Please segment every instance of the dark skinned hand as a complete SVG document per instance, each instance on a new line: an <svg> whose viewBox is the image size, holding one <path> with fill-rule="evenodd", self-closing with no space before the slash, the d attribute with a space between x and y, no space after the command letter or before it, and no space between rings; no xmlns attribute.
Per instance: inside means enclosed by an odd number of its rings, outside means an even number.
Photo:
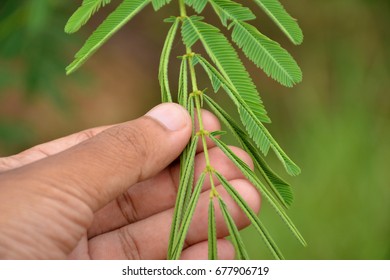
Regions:
<svg viewBox="0 0 390 280"><path fill-rule="evenodd" d="M157 106L141 118L121 124L91 129L40 145L16 155L0 159L0 258L14 259L165 259L179 177L179 164L177 159L190 138L192 125L189 115L181 106L172 103ZM181 259L207 259L207 215L210 183L206 179L185 243ZM226 177L256 212L260 209L260 195L222 152L210 142L207 142L212 165ZM234 247L224 238L229 234L218 207L216 211L219 259L234 259ZM238 227L243 228L249 224L249 220L219 184L216 188L224 198ZM217 118L208 111L202 111L205 129L212 131L221 129ZM196 157L195 180L205 168L203 149L199 144ZM251 158L240 149L232 147L233 151L251 167Z"/></svg>

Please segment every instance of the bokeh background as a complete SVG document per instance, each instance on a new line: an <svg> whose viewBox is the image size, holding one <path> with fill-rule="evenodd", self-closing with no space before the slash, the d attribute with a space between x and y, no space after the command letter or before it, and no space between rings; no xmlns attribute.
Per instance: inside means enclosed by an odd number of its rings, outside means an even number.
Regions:
<svg viewBox="0 0 390 280"><path fill-rule="evenodd" d="M305 42L298 47L292 45L277 28L257 7L249 3L259 15L256 24L266 34L279 42L292 53L302 68L304 75L304 81L292 89L286 89L271 80L244 58L259 89L273 123L268 127L280 144L302 168L302 174L294 178L283 177L295 188L295 202L289 213L308 241L308 248L302 248L269 207L264 203L261 216L288 259L390 259L390 31L390 0L336 0L320 1L298 0L292 1L282 0L285 7L299 22L305 34ZM63 28L67 19L81 1L31 0L2 0L0 4L0 156L7 156L37 144L87 128L124 121L138 117L159 102L160 97L157 76L159 58L164 38L169 26L162 23L162 19L178 13L175 5L161 9L156 15L150 6L118 33L76 73L65 77L64 68L89 34L119 2L115 0L76 35L64 35ZM252 228L248 228L243 233L252 258L271 258ZM276 170L283 171L276 159L271 154L268 159ZM211 11L207 10L206 17L208 21L218 23ZM178 41L173 49L178 55L184 51ZM217 99L231 107L226 97L221 94ZM177 73L176 64L172 63L172 81Z"/></svg>

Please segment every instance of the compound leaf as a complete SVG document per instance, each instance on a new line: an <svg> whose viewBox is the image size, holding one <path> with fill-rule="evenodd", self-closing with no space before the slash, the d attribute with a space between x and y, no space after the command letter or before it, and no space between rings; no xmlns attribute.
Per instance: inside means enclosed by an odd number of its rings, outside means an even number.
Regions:
<svg viewBox="0 0 390 280"><path fill-rule="evenodd" d="M235 21L232 36L232 40L242 49L246 56L265 72L266 74L285 86L290 87L302 81L302 73L296 62L290 54L277 43L259 32L255 27L247 23L240 21Z"/></svg>
<svg viewBox="0 0 390 280"><path fill-rule="evenodd" d="M189 227L196 207L206 174L203 172L200 176L197 182L187 208L184 214L182 223L179 231L178 232L178 237L172 255L172 259L176 260L179 259Z"/></svg>
<svg viewBox="0 0 390 280"><path fill-rule="evenodd" d="M186 57L182 57L179 74L178 93L178 103L184 107L185 108L187 108L188 100L188 78L187 61Z"/></svg>
<svg viewBox="0 0 390 280"><path fill-rule="evenodd" d="M81 49L76 53L74 61L66 68L67 74L69 74L75 71L94 53L117 31L125 24L143 9L152 0L124 0L104 21L93 33L87 40Z"/></svg>
<svg viewBox="0 0 390 280"><path fill-rule="evenodd" d="M207 4L208 0L185 0L185 3L190 6L194 8L194 9L197 13L201 13Z"/></svg>
<svg viewBox="0 0 390 280"><path fill-rule="evenodd" d="M209 202L208 219L208 256L209 260L214 260L218 259L217 246L217 238L216 225L215 210L213 200L211 197Z"/></svg>
<svg viewBox="0 0 390 280"><path fill-rule="evenodd" d="M300 241L302 245L306 246L306 242L296 227L275 198L257 177L255 173L250 169L248 165L232 152L230 148L228 148L226 144L211 135L210 134L210 139L215 143L240 170L243 174L259 191L264 196L286 224L296 238Z"/></svg>
<svg viewBox="0 0 390 280"><path fill-rule="evenodd" d="M232 242L235 248L235 251L239 260L248 260L249 258L248 254L246 250L238 229L235 223L228 210L227 206L220 196L218 199L221 211L223 215L226 225L227 225Z"/></svg>
<svg viewBox="0 0 390 280"><path fill-rule="evenodd" d="M221 108L217 103L208 96L204 94L204 99L211 109L216 115L231 131L236 138L240 143L244 150L250 155L254 162L256 168L261 173L271 190L277 197L284 206L287 207L291 205L293 201L293 193L289 184L283 181L266 163L250 140L250 139L246 132L241 129L234 119L230 117L228 113ZM211 134L214 136L216 134Z"/></svg>
<svg viewBox="0 0 390 280"><path fill-rule="evenodd" d="M155 11L159 10L161 7L171 2L171 0L152 0L152 4Z"/></svg>
<svg viewBox="0 0 390 280"><path fill-rule="evenodd" d="M102 7L103 7L111 2L111 0L83 0L82 4L81 5L72 15L69 19L67 23L66 22L65 31L67 33L73 33L77 31L85 24L86 24L93 14L94 14Z"/></svg>
<svg viewBox="0 0 390 280"><path fill-rule="evenodd" d="M215 174L223 186L230 195L236 202L245 213L258 233L259 233L266 245L276 259L284 259L283 255L272 238L255 213L241 196L229 182L220 173L216 172Z"/></svg>
<svg viewBox="0 0 390 280"><path fill-rule="evenodd" d="M163 102L172 102L172 98L169 84L168 73L168 67L170 55L172 48L173 43L177 30L179 23L179 18L176 18L176 19L173 24L169 31L164 44L160 60L159 73L158 77L159 79L161 89L162 101Z"/></svg>
<svg viewBox="0 0 390 280"><path fill-rule="evenodd" d="M190 48L197 40L201 41L206 51L221 73L225 78L242 97L244 101L251 109L259 120L266 122L269 122L269 120L256 88L249 75L238 56L238 54L223 34L215 27L201 21L199 17L188 17L184 19L182 29L182 36L185 44Z"/></svg>
<svg viewBox="0 0 390 280"><path fill-rule="evenodd" d="M176 199L171 230L168 248L168 258L172 258L174 246L177 241L178 237L180 231L179 230L185 210L186 197L188 193L188 189L192 190L193 180L193 172L195 156L196 149L199 137L195 135L191 141L187 146L185 150L184 154L181 158L180 169L180 178L179 182L178 193Z"/></svg>
<svg viewBox="0 0 390 280"><path fill-rule="evenodd" d="M258 119L254 113L244 101L242 97L237 92L235 88L217 70L207 60L200 56L198 56L199 65L201 64L208 76L219 80L222 86L231 98L238 108L242 122L251 138L252 138L263 153L266 155L270 147L271 147L279 159L283 164L286 170L290 175L294 176L300 174L300 168L288 157L261 122Z"/></svg>
<svg viewBox="0 0 390 280"><path fill-rule="evenodd" d="M278 0L254 0L255 3L261 7L264 11L279 27L287 36L294 44L298 45L302 43L303 39L303 34L296 20L289 15L282 5Z"/></svg>
<svg viewBox="0 0 390 280"><path fill-rule="evenodd" d="M219 17L220 17L221 21L224 26L227 26L227 22L228 20L237 21L235 20L244 21L251 20L256 18L256 17L251 11L249 8L245 7L238 3L230 0L209 0L210 3Z"/></svg>

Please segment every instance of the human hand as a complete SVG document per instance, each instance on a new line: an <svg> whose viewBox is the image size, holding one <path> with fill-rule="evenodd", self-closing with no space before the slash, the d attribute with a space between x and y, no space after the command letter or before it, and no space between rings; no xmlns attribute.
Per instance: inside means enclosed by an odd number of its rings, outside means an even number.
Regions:
<svg viewBox="0 0 390 280"><path fill-rule="evenodd" d="M176 160L190 138L192 127L191 119L185 110L177 104L161 104L139 119L121 124L91 129L43 144L11 157L0 158L0 258L16 259L165 259L179 177L179 165ZM210 186L206 181L189 230L181 259L207 259L207 214ZM226 177L255 211L259 211L260 195L223 153L209 142L209 155L214 167ZM218 207L216 211L219 259L234 259L234 248L224 237L229 234ZM223 196L238 227L242 228L250 224L248 219L222 187L218 186L218 192ZM202 111L205 129L212 131L219 129L219 122L210 112ZM206 167L200 144L197 151L195 170L195 180ZM253 166L250 157L239 148L232 148L248 165Z"/></svg>

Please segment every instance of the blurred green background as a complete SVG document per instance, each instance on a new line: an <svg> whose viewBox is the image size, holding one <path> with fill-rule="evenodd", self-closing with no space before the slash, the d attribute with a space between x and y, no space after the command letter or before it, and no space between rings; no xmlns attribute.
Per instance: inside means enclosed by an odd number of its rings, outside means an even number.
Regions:
<svg viewBox="0 0 390 280"><path fill-rule="evenodd" d="M258 15L257 24L265 34L279 42L292 53L303 69L304 81L292 89L286 89L271 80L244 59L259 89L273 123L268 127L280 144L302 168L302 174L294 178L283 177L295 188L295 203L289 213L307 240L309 246L303 249L264 202L261 216L288 259L390 259L390 174L389 169L390 147L390 0L337 0L319 1L299 0L291 1L283 0L285 7L299 22L305 34L305 42L299 47L293 46L264 14L250 3ZM160 53L168 25L161 23L162 19L178 12L175 8L164 7L155 17L150 6L114 36L80 71L69 77L65 76L64 68L91 31L119 1L115 1L78 34L70 36L62 32L68 17L81 1L29 0L4 1L0 2L0 156L13 154L34 145L90 127L119 122L138 117L160 101L157 73ZM271 258L250 227L243 232L252 258ZM278 162L270 154L269 159L276 170L283 172ZM209 10L205 17L212 22L218 22ZM178 41L174 49L179 55L182 50ZM222 95L217 98L224 103L227 98ZM178 71L171 69L172 78Z"/></svg>

